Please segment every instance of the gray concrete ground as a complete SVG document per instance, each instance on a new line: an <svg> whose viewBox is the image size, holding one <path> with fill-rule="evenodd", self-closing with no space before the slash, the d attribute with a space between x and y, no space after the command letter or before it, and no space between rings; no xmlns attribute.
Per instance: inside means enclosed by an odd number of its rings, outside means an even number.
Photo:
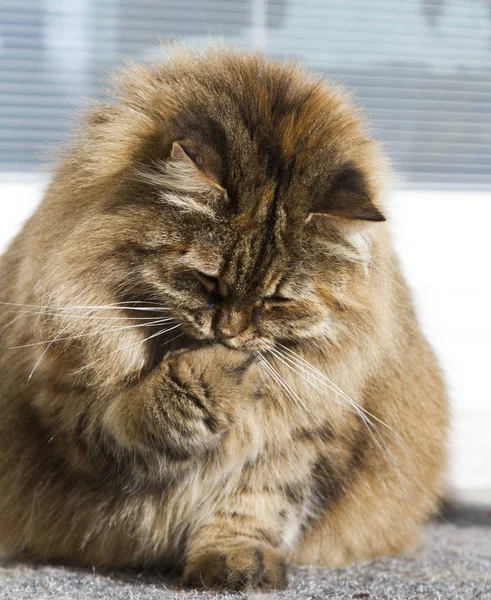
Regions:
<svg viewBox="0 0 491 600"><path fill-rule="evenodd" d="M156 574L123 572L107 573L96 569L86 570L52 566L36 566L18 563L0 564L0 600L37 600L45 599L68 600L204 600L215 598L230 600L244 598L254 599L337 600L491 600L491 510L480 508L453 508L440 522L429 524L425 544L412 554L403 558L379 560L369 564L352 566L346 569L328 569L302 568L292 570L288 591L267 595L251 594L220 594L181 590L176 583Z"/></svg>

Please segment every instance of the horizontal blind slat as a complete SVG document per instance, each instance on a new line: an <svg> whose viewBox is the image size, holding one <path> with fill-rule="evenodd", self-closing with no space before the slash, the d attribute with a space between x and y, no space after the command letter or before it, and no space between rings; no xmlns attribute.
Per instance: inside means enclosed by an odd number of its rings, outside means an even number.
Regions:
<svg viewBox="0 0 491 600"><path fill-rule="evenodd" d="M421 9L421 0L398 2L391 0L347 0L342 3L316 0L270 0L266 2L268 26L266 34L268 51L275 56L305 60L317 71L346 86L370 122L370 128L389 153L405 181L427 185L465 184L491 187L491 53L491 20L483 3L454 2L441 11L439 19L431 21ZM87 96L100 98L106 85L105 73L111 65L120 64L123 56L152 57L162 55L154 43L157 36L182 38L203 47L210 33L221 33L229 43L246 45L252 40L253 0L138 0L101 0L80 4L57 0L3 0L0 10L0 170L40 168L48 152L67 136L72 123ZM433 7L438 8L440 0L435 0Z"/></svg>

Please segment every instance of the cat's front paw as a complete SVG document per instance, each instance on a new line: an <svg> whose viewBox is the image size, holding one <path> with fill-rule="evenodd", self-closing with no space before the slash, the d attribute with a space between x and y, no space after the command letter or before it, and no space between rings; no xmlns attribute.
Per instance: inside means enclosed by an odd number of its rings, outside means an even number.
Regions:
<svg viewBox="0 0 491 600"><path fill-rule="evenodd" d="M287 585L287 565L281 554L267 545L242 543L230 547L211 550L190 561L186 567L184 577L184 585L188 587L224 589L232 591L249 590L278 590L285 589Z"/></svg>
<svg viewBox="0 0 491 600"><path fill-rule="evenodd" d="M203 430L217 433L226 429L233 421L240 406L253 397L258 388L257 379L254 375L258 368L254 369L255 356L218 346L212 346L184 353L168 361L168 374L176 392L177 402L172 406L179 414L180 423L188 424L190 420L200 421Z"/></svg>

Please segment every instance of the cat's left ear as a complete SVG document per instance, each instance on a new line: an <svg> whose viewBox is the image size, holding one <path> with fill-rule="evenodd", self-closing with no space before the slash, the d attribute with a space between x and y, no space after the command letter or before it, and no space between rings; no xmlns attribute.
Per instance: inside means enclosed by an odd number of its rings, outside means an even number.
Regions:
<svg viewBox="0 0 491 600"><path fill-rule="evenodd" d="M173 141L170 158L173 164L177 169L181 169L184 177L195 179L203 184L206 183L224 194L226 189L223 186L223 170L220 158L215 151L193 140L192 139Z"/></svg>
<svg viewBox="0 0 491 600"><path fill-rule="evenodd" d="M377 207L373 204L368 184L362 172L355 166L350 164L343 167L334 179L325 195L315 201L307 220L315 216L331 216L344 219L382 222L386 220L384 216Z"/></svg>

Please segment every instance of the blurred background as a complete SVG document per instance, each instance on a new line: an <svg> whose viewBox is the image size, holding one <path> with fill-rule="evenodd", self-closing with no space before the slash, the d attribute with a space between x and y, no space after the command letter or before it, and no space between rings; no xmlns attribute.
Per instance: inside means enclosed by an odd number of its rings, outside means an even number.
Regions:
<svg viewBox="0 0 491 600"><path fill-rule="evenodd" d="M105 89L107 71L129 56L145 60L166 52L157 42L186 41L190 46L205 47L216 35L232 46L253 47L275 56L297 59L348 88L372 124L373 135L383 143L400 177L390 197L392 226L406 273L415 291L425 330L439 353L449 381L453 407L451 483L457 494L491 502L491 394L486 376L491 357L491 233L491 1L486 0L0 0L0 252L36 205L49 178L44 161L46 152L68 135L72 117L88 97L99 97Z"/></svg>

